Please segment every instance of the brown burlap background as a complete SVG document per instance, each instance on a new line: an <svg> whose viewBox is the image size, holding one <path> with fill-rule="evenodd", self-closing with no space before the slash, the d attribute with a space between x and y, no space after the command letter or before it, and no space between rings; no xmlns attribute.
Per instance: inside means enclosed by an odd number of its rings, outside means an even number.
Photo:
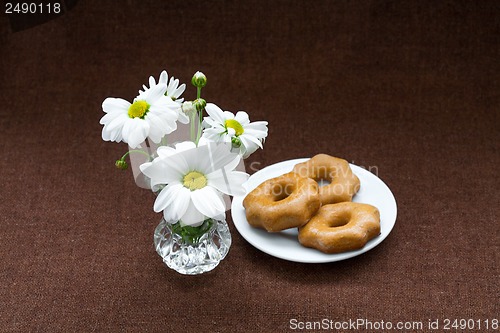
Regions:
<svg viewBox="0 0 500 333"><path fill-rule="evenodd" d="M81 1L63 16L28 29L12 32L8 15L1 15L0 89L0 332L275 332L298 331L290 322L365 320L382 322L421 321L424 328L407 331L428 332L428 321L465 318L490 322L499 318L500 239L499 214L500 3L496 1L201 1L192 0L132 1ZM157 77L163 68L186 84L197 69L207 73L209 83L202 95L228 111L246 110L253 120L269 120L269 135L264 148L246 160L260 168L284 160L328 153L376 171L393 192L399 205L396 226L385 242L360 257L328 264L301 264L276 259L253 248L231 224L233 244L227 257L212 273L188 278L166 268L154 250L151 236L161 216L152 211L154 195L136 186L130 171L119 172L113 164L126 150L126 145L101 141L101 102L110 95L131 100L150 75ZM196 93L191 85L184 96L190 100ZM364 327L336 331L378 331Z"/></svg>

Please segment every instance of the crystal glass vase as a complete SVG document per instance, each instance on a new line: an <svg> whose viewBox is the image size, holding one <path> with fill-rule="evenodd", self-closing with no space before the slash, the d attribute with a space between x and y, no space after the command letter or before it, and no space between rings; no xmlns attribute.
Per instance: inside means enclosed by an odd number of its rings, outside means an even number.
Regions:
<svg viewBox="0 0 500 333"><path fill-rule="evenodd" d="M229 250L232 241L229 229L225 219L216 220L212 219L205 220L203 224L197 227L181 226L179 222L173 224L168 223L162 218L154 233L154 242L156 251L161 257L167 266L182 274L191 275L201 274L213 270L225 257Z"/></svg>

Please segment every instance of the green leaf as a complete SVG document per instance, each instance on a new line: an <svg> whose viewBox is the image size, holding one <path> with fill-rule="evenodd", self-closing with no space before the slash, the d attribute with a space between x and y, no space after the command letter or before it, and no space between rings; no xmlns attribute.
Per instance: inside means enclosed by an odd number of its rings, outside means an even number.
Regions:
<svg viewBox="0 0 500 333"><path fill-rule="evenodd" d="M200 238L211 229L215 222L214 220L209 218L205 220L201 225L196 227L188 226L181 226L180 221L172 225L172 229L173 233L177 234L181 237L183 241L189 244L194 244L198 243Z"/></svg>

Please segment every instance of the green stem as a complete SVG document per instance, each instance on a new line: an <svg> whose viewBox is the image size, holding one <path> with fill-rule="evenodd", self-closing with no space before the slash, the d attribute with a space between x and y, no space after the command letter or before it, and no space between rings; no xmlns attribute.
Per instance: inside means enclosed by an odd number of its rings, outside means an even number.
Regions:
<svg viewBox="0 0 500 333"><path fill-rule="evenodd" d="M190 135L191 141L195 142L197 145L197 141L195 141L195 119L196 113L194 112L192 112L189 117L190 117Z"/></svg>
<svg viewBox="0 0 500 333"><path fill-rule="evenodd" d="M197 131L196 144L197 145L201 137L202 127L203 114L203 110L198 113L197 111L197 113L199 118Z"/></svg>
<svg viewBox="0 0 500 333"><path fill-rule="evenodd" d="M124 154L121 158L121 160L125 160L126 157L131 153L141 153L147 156L150 161L151 157L151 156L147 153L141 150L130 150Z"/></svg>
<svg viewBox="0 0 500 333"><path fill-rule="evenodd" d="M198 124L196 132L196 138L194 138L194 125L192 125L191 139L195 142L197 146L201 136L202 122L202 120L203 110L201 111L196 111L196 113L193 117L192 122L193 123L196 116L198 116ZM201 87L197 87L197 99L201 99L201 92L202 88Z"/></svg>
<svg viewBox="0 0 500 333"><path fill-rule="evenodd" d="M200 238L211 229L214 224L218 222L213 219L208 218L199 226L195 227L189 226L181 226L181 222L178 222L172 225L172 229L173 233L177 234L181 237L183 241L189 244L194 245L199 242Z"/></svg>

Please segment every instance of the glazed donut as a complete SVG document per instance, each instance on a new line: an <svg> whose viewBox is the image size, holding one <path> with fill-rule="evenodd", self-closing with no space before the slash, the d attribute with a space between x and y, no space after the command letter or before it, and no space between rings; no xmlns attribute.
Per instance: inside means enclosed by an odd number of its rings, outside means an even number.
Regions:
<svg viewBox="0 0 500 333"><path fill-rule="evenodd" d="M290 228L299 227L307 223L320 207L320 201L318 189L318 184L313 180L309 178L301 177L297 174L291 172L265 181L247 195L243 201L246 217L249 224L254 227L262 228L270 232L276 232Z"/></svg>
<svg viewBox="0 0 500 333"><path fill-rule="evenodd" d="M323 205L347 201L351 201L353 196L357 193L360 187L360 183L359 179L352 171L349 164L346 160L334 157L324 154L318 154L307 161L294 166L293 171L303 177L309 177L316 181L325 180L331 183L319 188L321 204Z"/></svg>
<svg viewBox="0 0 500 333"><path fill-rule="evenodd" d="M323 206L319 209L316 215L304 226L299 229L298 240L304 246L317 249L327 254L344 252L359 249L365 246L368 241L380 234L380 214L377 208L368 204L348 202L332 204Z"/></svg>

